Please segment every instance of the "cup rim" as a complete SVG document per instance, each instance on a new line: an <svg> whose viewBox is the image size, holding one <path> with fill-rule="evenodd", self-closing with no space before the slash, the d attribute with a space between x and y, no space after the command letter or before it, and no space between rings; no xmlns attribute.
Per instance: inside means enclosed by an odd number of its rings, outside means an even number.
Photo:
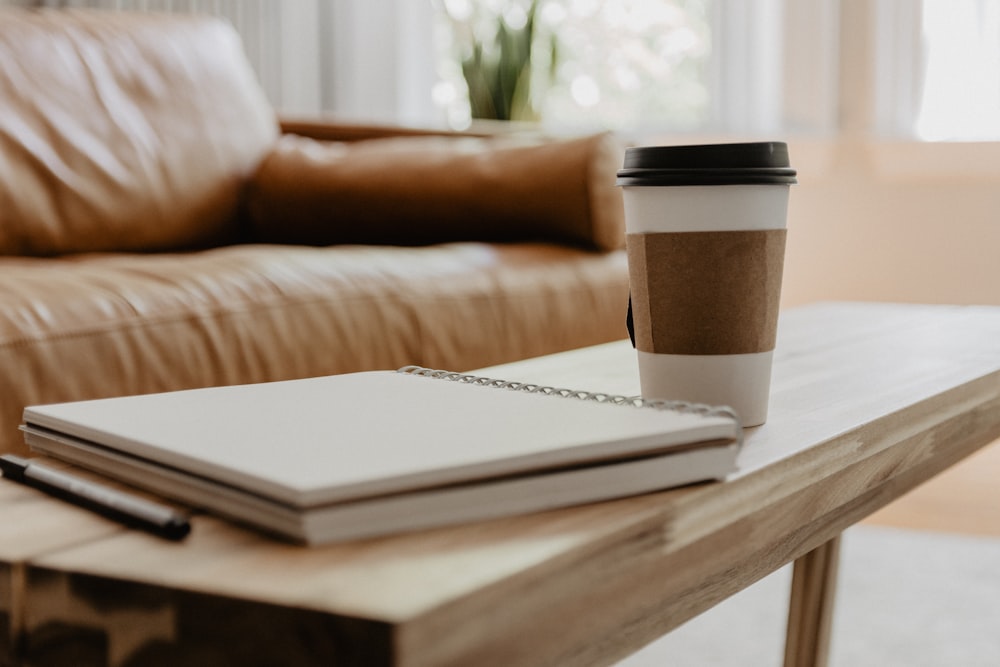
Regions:
<svg viewBox="0 0 1000 667"><path fill-rule="evenodd" d="M671 185L782 184L796 184L796 170L790 166L786 142L763 141L757 142L645 146L626 148L623 166L617 173L617 185L639 185L646 186Z"/></svg>
<svg viewBox="0 0 1000 667"><path fill-rule="evenodd" d="M797 183L796 170L791 168L749 168L745 169L623 169L618 171L617 186L657 186L704 185L772 184L776 185Z"/></svg>

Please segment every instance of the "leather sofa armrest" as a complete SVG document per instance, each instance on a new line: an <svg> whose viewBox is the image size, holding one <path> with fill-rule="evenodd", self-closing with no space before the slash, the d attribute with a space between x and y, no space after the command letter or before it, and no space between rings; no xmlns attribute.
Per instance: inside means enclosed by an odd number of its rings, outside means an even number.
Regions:
<svg viewBox="0 0 1000 667"><path fill-rule="evenodd" d="M615 179L622 155L621 145L613 135L605 133L567 139L532 140L444 135L410 135L341 142L322 141L295 135L284 135L251 180L247 200L255 242L317 245L352 244L415 245L462 241L514 242L519 241L549 241L607 251L624 245L624 213Z"/></svg>

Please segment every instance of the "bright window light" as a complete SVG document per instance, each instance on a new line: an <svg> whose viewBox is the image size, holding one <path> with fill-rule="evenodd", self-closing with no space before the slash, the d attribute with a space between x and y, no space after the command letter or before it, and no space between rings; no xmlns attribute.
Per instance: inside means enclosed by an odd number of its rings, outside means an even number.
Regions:
<svg viewBox="0 0 1000 667"><path fill-rule="evenodd" d="M995 0L924 0L922 18L926 63L920 107L916 123L917 137L927 141L967 141L1000 140L1000 3Z"/></svg>
<svg viewBox="0 0 1000 667"><path fill-rule="evenodd" d="M453 126L472 121L466 94L469 83L468 61L509 63L508 54L491 59L490 50L498 49L495 38L502 26L504 36L523 28L533 15L530 86L512 73L504 79L509 90L515 80L521 91L530 91L531 104L525 106L523 98L514 100L537 120L551 126L626 129L650 127L686 130L701 128L710 121L711 0L534 0L438 0L440 22L438 32L439 78L463 94L452 97L440 94L435 99Z"/></svg>

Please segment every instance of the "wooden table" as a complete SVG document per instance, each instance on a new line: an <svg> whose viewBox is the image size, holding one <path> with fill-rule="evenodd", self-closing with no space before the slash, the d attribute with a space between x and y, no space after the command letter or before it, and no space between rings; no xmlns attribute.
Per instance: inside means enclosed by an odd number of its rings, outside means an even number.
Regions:
<svg viewBox="0 0 1000 667"><path fill-rule="evenodd" d="M23 658L27 664L398 665L603 665L612 663L789 562L795 561L786 665L822 665L825 660L839 533L849 526L1000 435L1000 309L862 304L821 304L782 314L769 421L749 431L738 476L725 483L701 485L606 503L384 539L309 549L284 545L208 516L195 517L192 537L178 545L121 528L20 486L0 483L0 665ZM487 369L491 376L620 393L635 393L637 382L632 349L623 342Z"/></svg>

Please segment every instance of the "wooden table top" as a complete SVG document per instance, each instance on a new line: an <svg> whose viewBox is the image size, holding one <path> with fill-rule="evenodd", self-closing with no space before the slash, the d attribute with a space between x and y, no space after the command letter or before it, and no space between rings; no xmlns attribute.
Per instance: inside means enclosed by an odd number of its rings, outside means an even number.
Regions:
<svg viewBox="0 0 1000 667"><path fill-rule="evenodd" d="M733 479L604 503L387 538L314 548L286 545L208 516L195 516L192 536L178 545L125 529L11 483L0 483L0 575L0 617L7 610L14 631L29 633L68 611L53 581L62 576L71 590L85 590L79 582L114 582L116 594L174 607L160 634L182 641L183 595L256 605L245 622L290 608L335 638L327 647L306 636L287 639L302 644L287 656L331 651L346 664L451 665L591 665L611 663L808 551L1000 435L1000 308L869 304L819 304L782 313L775 357L769 418L765 425L748 430L738 473ZM634 351L624 341L476 371L492 377L614 393L639 393ZM117 655L126 655L131 646L124 630L109 641Z"/></svg>

